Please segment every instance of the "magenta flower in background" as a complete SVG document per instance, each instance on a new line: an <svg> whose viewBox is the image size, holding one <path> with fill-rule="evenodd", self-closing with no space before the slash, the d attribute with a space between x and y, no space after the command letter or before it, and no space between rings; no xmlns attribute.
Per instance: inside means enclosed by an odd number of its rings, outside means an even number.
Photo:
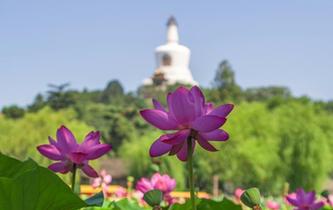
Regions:
<svg viewBox="0 0 333 210"><path fill-rule="evenodd" d="M324 204L322 201L316 202L316 197L315 192L306 192L302 189L301 188L296 190L296 198L288 195L286 198L289 203L295 207L294 210L316 210L321 208Z"/></svg>
<svg viewBox="0 0 333 210"><path fill-rule="evenodd" d="M296 199L296 194L297 193L293 192L289 194L288 195L283 197L284 202L288 205L292 205L287 199L287 197L294 199Z"/></svg>
<svg viewBox="0 0 333 210"><path fill-rule="evenodd" d="M267 208L271 210L279 210L280 208L280 204L277 202L272 200L268 200L266 204Z"/></svg>
<svg viewBox="0 0 333 210"><path fill-rule="evenodd" d="M112 181L112 176L105 171L107 170L102 170L99 177L92 179L91 185L94 189L95 188L101 187L105 198L106 197L107 197L109 190L109 186Z"/></svg>
<svg viewBox="0 0 333 210"><path fill-rule="evenodd" d="M163 194L164 199L168 204L172 204L174 201L170 193L175 189L176 185L176 181L166 174L162 175L158 173L156 173L150 178L152 179L142 178L138 181L136 185L136 189L139 193L139 197L142 198L144 194L145 193L151 190L160 190Z"/></svg>
<svg viewBox="0 0 333 210"><path fill-rule="evenodd" d="M224 141L228 139L228 135L225 131L218 129L225 123L227 115L232 111L234 106L231 104L225 104L214 109L212 103L207 103L203 94L197 86L192 87L190 90L181 86L175 91L168 94L167 99L168 109L164 108L158 101L153 100L153 102L155 109L147 109L140 111L141 116L150 124L162 130L175 130L176 132L160 136L152 145L150 149L150 157L157 157L167 153L171 155L177 154L179 160L186 161L188 157L188 145L186 140L190 137L195 140L192 144L193 150L195 146L195 142L198 142L200 146L209 151L218 151L209 141Z"/></svg>
<svg viewBox="0 0 333 210"><path fill-rule="evenodd" d="M38 151L43 155L52 160L59 161L54 163L49 166L49 169L53 171L65 174L73 170L74 166L81 169L87 176L92 177L98 177L97 172L88 164L89 160L93 160L98 158L107 153L111 150L111 145L105 144L100 144L100 132L96 131L97 132L93 131L89 133L81 144L77 143L76 139L70 130L64 126L61 126L57 131L57 141L49 137L50 144L41 145L37 147Z"/></svg>

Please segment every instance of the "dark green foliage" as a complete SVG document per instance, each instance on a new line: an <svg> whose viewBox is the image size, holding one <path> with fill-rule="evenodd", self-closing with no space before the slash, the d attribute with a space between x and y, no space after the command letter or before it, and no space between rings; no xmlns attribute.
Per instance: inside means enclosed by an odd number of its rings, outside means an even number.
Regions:
<svg viewBox="0 0 333 210"><path fill-rule="evenodd" d="M217 201L205 199L196 199L197 207L198 210L242 210L241 206L235 203L227 198L223 198L223 200L221 201ZM118 201L114 201L106 207L100 208L91 208L94 210L145 210L150 210L153 208L147 207L143 207L139 206L137 202L133 200L127 199L123 199ZM182 204L177 203L170 206L164 207L160 209L167 210L192 210L189 200ZM90 208L84 208L88 210L92 209ZM161 208L157 208L155 209L159 209Z"/></svg>
<svg viewBox="0 0 333 210"><path fill-rule="evenodd" d="M142 210L145 208L140 207L137 201L128 199L123 199L116 202L112 202L112 203L108 209L113 210Z"/></svg>
<svg viewBox="0 0 333 210"><path fill-rule="evenodd" d="M274 86L269 86L269 87L249 88L245 90L244 94L246 98L246 100L251 101L263 101L275 98L286 99L288 99L292 97L290 90L286 87Z"/></svg>
<svg viewBox="0 0 333 210"><path fill-rule="evenodd" d="M47 103L46 102L43 95L41 94L37 94L37 95L34 100L32 104L28 106L28 111L32 112L36 112L43 108L44 107L45 107Z"/></svg>
<svg viewBox="0 0 333 210"><path fill-rule="evenodd" d="M235 76L235 74L232 68L227 60L223 60L219 65L219 66L214 79L214 87L219 88L227 88L236 85Z"/></svg>
<svg viewBox="0 0 333 210"><path fill-rule="evenodd" d="M197 209L200 210L242 210L242 208L241 206L236 204L232 201L225 197L224 197L222 201L217 201L205 199L196 199L197 205ZM163 209L166 210L192 210L189 200L183 204L175 204L168 208Z"/></svg>
<svg viewBox="0 0 333 210"><path fill-rule="evenodd" d="M221 201L217 201L205 199L202 199L198 205L197 208L199 210L203 209L208 210L242 210L242 208L240 205L236 204L231 200L227 199L229 198L225 198Z"/></svg>
<svg viewBox="0 0 333 210"><path fill-rule="evenodd" d="M212 97L216 100L213 101L224 101L228 100L239 101L242 99L242 92L241 88L236 82L235 78L235 74L231 66L227 60L223 60L220 64L216 72L216 73L213 84L214 90L212 93Z"/></svg>
<svg viewBox="0 0 333 210"><path fill-rule="evenodd" d="M50 84L49 86L50 90L48 91L47 102L48 105L55 110L59 110L62 109L67 108L75 104L75 101L74 92L65 90L69 87L70 84L68 83L64 83L66 84L56 85Z"/></svg>
<svg viewBox="0 0 333 210"><path fill-rule="evenodd" d="M147 85L141 86L138 88L137 92L139 97L146 98L153 98L158 100L164 104L166 104L166 97L167 93L171 92L175 90L180 86L184 86L188 88L191 88L191 86L189 85L177 83L176 84L164 86Z"/></svg>
<svg viewBox="0 0 333 210"><path fill-rule="evenodd" d="M8 118L13 119L18 119L23 117L25 113L25 110L22 108L15 105L11 105L13 106L8 106L3 108L2 111L3 115Z"/></svg>
<svg viewBox="0 0 333 210"><path fill-rule="evenodd" d="M122 86L118 80L112 80L107 84L106 88L102 91L100 101L103 103L107 103L120 104L124 98L124 90Z"/></svg>
<svg viewBox="0 0 333 210"><path fill-rule="evenodd" d="M89 198L85 200L85 203L90 206L102 206L104 202L104 196L103 192L100 192L96 194Z"/></svg>
<svg viewBox="0 0 333 210"><path fill-rule="evenodd" d="M93 199L89 199L89 203L84 202L76 195L70 189L59 177L49 170L39 166L32 159L22 162L3 155L0 152L0 209L13 210L46 210L44 209L53 210L73 210L88 206L94 206L98 203L94 202L98 196L100 198L96 200L103 200L103 194L99 194Z"/></svg>
<svg viewBox="0 0 333 210"><path fill-rule="evenodd" d="M190 200L187 200L185 203L181 204L177 204L177 203L172 205L169 207L164 208L163 210L192 210L191 204ZM196 199L196 202L199 203L199 199Z"/></svg>
<svg viewBox="0 0 333 210"><path fill-rule="evenodd" d="M95 127L102 132L103 138L104 141L113 145L113 148L116 152L124 140L128 140L135 136L137 131L134 127L138 116L133 114L132 112L136 112L136 110L130 108L126 109L111 105L98 104L94 104L90 103L83 106L78 107L77 110L80 115L80 119L86 122L87 124Z"/></svg>
<svg viewBox="0 0 333 210"><path fill-rule="evenodd" d="M321 102L317 102L318 106L325 109L327 111L331 113L333 113L333 100L326 102L319 101Z"/></svg>

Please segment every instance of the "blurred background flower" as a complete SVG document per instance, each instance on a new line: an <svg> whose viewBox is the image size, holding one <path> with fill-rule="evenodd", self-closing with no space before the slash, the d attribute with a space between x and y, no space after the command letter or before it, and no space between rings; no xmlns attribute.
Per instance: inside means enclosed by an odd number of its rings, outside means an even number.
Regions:
<svg viewBox="0 0 333 210"><path fill-rule="evenodd" d="M279 210L280 208L280 204L277 202L273 200L268 200L266 203L267 208L270 210Z"/></svg>
<svg viewBox="0 0 333 210"><path fill-rule="evenodd" d="M324 202L320 201L316 201L316 196L315 192L305 192L302 188L298 188L296 192L296 197L292 195L287 195L286 198L291 205L293 205L295 210L317 210L324 206Z"/></svg>
<svg viewBox="0 0 333 210"><path fill-rule="evenodd" d="M150 179L146 178L141 178L137 183L135 188L138 192L139 198L143 198L144 193L145 193L151 190L159 190L163 193L164 201L168 203L168 204L172 204L174 201L170 193L175 189L176 185L176 181L166 174L161 175L160 173L155 173Z"/></svg>
<svg viewBox="0 0 333 210"><path fill-rule="evenodd" d="M97 188L101 187L105 198L109 196L109 187L112 181L112 176L109 174L108 174L106 170L102 170L99 175L101 175L100 176L91 180L91 185L93 188Z"/></svg>

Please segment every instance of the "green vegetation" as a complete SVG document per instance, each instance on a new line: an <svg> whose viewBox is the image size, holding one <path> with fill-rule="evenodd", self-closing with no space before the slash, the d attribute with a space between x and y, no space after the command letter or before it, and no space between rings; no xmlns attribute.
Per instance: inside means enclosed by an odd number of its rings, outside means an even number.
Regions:
<svg viewBox="0 0 333 210"><path fill-rule="evenodd" d="M56 112L49 108L45 107L36 113L27 113L23 118L15 120L0 116L0 152L20 159L24 160L30 157L39 163L45 166L50 163L48 159L40 155L36 149L37 145L48 143L48 136L55 137L56 130L60 125L64 124L71 128L75 134L78 134L77 139L83 139L85 134L94 128L89 126L85 123L77 120L75 111L70 109L60 111Z"/></svg>
<svg viewBox="0 0 333 210"><path fill-rule="evenodd" d="M168 157L156 158L152 159L149 155L149 148L153 141L158 138L161 133L157 131L150 131L145 134L140 136L136 136L123 144L119 151L120 155L129 165L131 175L138 178L143 175L148 176L152 175L154 172L159 171L162 173L168 173L169 175L177 180L177 189L181 190L185 188L186 178L184 174L186 170L184 164L182 163L174 157Z"/></svg>
<svg viewBox="0 0 333 210"><path fill-rule="evenodd" d="M237 84L233 70L226 60L219 65L212 87L204 89L207 100L212 101L217 105L227 102L232 102L236 104L235 110L231 114L224 128L228 131L231 137L228 141L222 144L215 144L221 150L213 154L198 149L194 159L196 177L200 189L210 191L212 187L212 181L214 174L220 177L220 187L230 193L236 186L247 187L257 186L264 193L281 194L284 185L287 181L292 189L302 186L306 189L322 189L325 182L333 171L333 165L329 164L333 159L333 102L314 101L306 97L294 97L288 88L279 86L263 87L256 87L243 89ZM112 144L115 152L111 155L120 157L125 161L131 175L137 178L159 170L163 173L168 173L177 179L177 188L181 190L186 186L184 164L171 157L164 157L156 159L150 158L148 153L150 145L161 134L143 121L138 114L138 110L144 107L151 107L150 99L144 97L153 96L165 103L166 92L173 90L177 85L169 87L165 90L154 86L146 87L139 87L137 93L125 93L120 83L115 80L109 83L104 90L86 91L69 90L67 84L52 87L45 95L41 94L37 95L34 102L24 110L16 106L4 108L0 117L0 152L24 159L29 156L42 165L47 165L48 161L36 152L35 147L39 144L46 143L48 135L54 135L57 127L64 123L82 138L89 130L96 129L102 131L104 141Z"/></svg>
<svg viewBox="0 0 333 210"><path fill-rule="evenodd" d="M102 206L104 198L102 193L97 194L84 201L79 198L78 195L74 194L70 189L59 177L49 170L38 165L34 160L30 159L23 162L4 155L0 153L0 188L1 192L0 203L0 209L17 210L42 210L77 209L88 206Z"/></svg>
<svg viewBox="0 0 333 210"><path fill-rule="evenodd" d="M3 114L8 118L14 119L18 119L23 117L25 113L25 110L22 108L15 105L11 105L13 106L8 106L3 108L2 111Z"/></svg>

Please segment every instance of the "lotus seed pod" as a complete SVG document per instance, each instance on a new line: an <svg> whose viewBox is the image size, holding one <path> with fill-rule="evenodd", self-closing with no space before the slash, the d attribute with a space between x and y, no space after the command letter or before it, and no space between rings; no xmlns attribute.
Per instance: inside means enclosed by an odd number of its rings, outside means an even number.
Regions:
<svg viewBox="0 0 333 210"><path fill-rule="evenodd" d="M328 199L329 195L329 194L328 190L325 190L321 192L321 196L327 199Z"/></svg>
<svg viewBox="0 0 333 210"><path fill-rule="evenodd" d="M152 190L150 191L149 191L145 193L143 198L149 206L156 208L155 207L159 206L163 199L163 195L161 191L157 190Z"/></svg>

